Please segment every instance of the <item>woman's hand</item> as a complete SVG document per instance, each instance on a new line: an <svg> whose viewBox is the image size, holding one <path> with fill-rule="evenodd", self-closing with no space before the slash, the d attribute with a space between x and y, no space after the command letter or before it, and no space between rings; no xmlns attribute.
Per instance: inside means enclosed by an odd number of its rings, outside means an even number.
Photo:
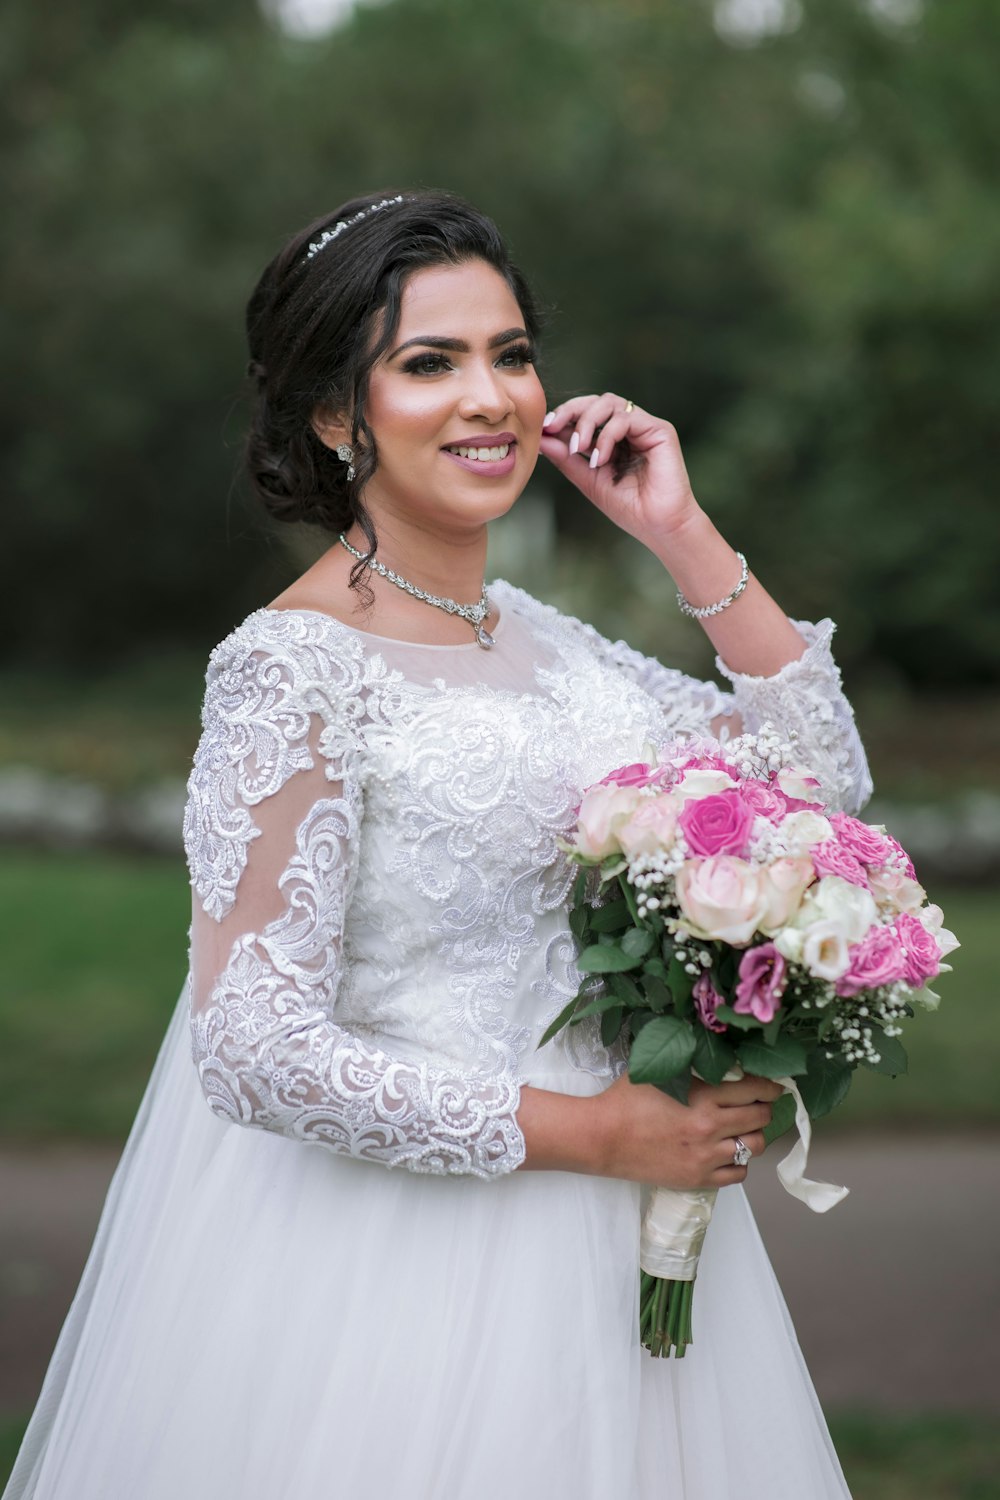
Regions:
<svg viewBox="0 0 1000 1500"><path fill-rule="evenodd" d="M626 398L607 392L599 396L578 396L558 406L546 417L539 450L614 523L653 549L699 512L684 463L677 434L672 424L635 407L628 412Z"/></svg>
<svg viewBox="0 0 1000 1500"><path fill-rule="evenodd" d="M625 1074L600 1095L592 1098L571 1097L528 1086L522 1090L518 1120L526 1141L526 1169L570 1170L678 1189L717 1188L745 1180L748 1168L733 1165L736 1138L742 1139L756 1158L765 1150L764 1127L770 1122L772 1102L783 1092L780 1084L752 1075L716 1087L693 1079L687 1107L649 1084L634 1084Z"/></svg>

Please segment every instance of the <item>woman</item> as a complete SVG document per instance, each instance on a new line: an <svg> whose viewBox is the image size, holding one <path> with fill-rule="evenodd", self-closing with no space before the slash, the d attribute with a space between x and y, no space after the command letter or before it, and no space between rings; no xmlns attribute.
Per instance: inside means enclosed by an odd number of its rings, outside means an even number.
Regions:
<svg viewBox="0 0 1000 1500"><path fill-rule="evenodd" d="M137 1119L7 1495L41 1500L376 1497L526 1497L817 1500L847 1493L786 1314L740 1189L737 1138L759 1156L777 1086L761 1078L693 1090L690 1108L622 1076L622 1061L582 1027L537 1050L538 1037L578 985L566 913L570 873L558 849L584 787L673 733L720 733L773 720L824 775L828 801L855 809L870 791L864 758L828 647L832 627L791 623L696 504L672 426L614 395L573 398L548 413L533 361L538 316L490 220L446 194L356 199L294 237L267 269L249 305L249 344L259 397L247 454L254 482L275 516L325 523L332 545L283 595L249 617L214 651L184 830L195 892L191 973ZM487 524L514 504L541 454L660 559L717 648L733 692L690 680L499 582L483 587ZM700 1270L695 1343L683 1362L650 1360L637 1343L638 1184L723 1187Z"/></svg>

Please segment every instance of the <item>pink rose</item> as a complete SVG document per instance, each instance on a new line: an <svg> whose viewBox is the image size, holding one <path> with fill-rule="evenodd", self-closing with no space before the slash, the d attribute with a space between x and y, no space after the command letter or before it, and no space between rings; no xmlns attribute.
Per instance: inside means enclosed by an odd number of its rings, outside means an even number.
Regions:
<svg viewBox="0 0 1000 1500"><path fill-rule="evenodd" d="M848 948L848 967L836 982L837 994L847 997L853 996L862 991L892 983L904 977L904 955L893 925L873 927L862 940Z"/></svg>
<svg viewBox="0 0 1000 1500"><path fill-rule="evenodd" d="M908 913L902 913L893 924L902 949L903 971L902 976L909 985L917 989L940 972L941 956L940 949L935 937L918 918Z"/></svg>
<svg viewBox="0 0 1000 1500"><path fill-rule="evenodd" d="M816 795L820 788L820 782L812 773L802 768L787 767L778 771L775 778L779 789L789 799L811 806L821 805Z"/></svg>
<svg viewBox="0 0 1000 1500"><path fill-rule="evenodd" d="M708 972L704 969L694 984L692 992L697 1016L702 1025L713 1032L720 1033L725 1031L725 1025L718 1021L716 1013L720 1005L724 1003L724 997L715 990Z"/></svg>
<svg viewBox="0 0 1000 1500"><path fill-rule="evenodd" d="M687 802L679 817L680 827L693 854L708 856L724 854L737 854L746 847L753 825L753 813L739 791L725 791Z"/></svg>
<svg viewBox="0 0 1000 1500"><path fill-rule="evenodd" d="M616 785L598 784L584 794L579 813L575 847L578 853L589 859L601 859L620 850L616 832L632 814L640 799L638 790L633 787L620 787Z"/></svg>
<svg viewBox="0 0 1000 1500"><path fill-rule="evenodd" d="M735 768L722 757L714 754L706 754L699 756L692 756L681 762L679 768L682 772L691 769L711 769L725 773L736 780L738 774Z"/></svg>
<svg viewBox="0 0 1000 1500"><path fill-rule="evenodd" d="M815 878L815 872L811 859L805 856L797 858L781 858L762 868L761 875L762 890L765 898L765 907L760 924L762 931L771 935L785 925L799 908L805 891Z"/></svg>
<svg viewBox="0 0 1000 1500"><path fill-rule="evenodd" d="M874 866L881 865L887 857L890 851L887 841L877 830L857 819L846 814L838 812L829 815L840 845L866 865Z"/></svg>
<svg viewBox="0 0 1000 1500"><path fill-rule="evenodd" d="M617 830L618 842L625 856L630 860L641 854L651 853L672 847L677 829L677 802L669 793L642 797L632 814Z"/></svg>
<svg viewBox="0 0 1000 1500"><path fill-rule="evenodd" d="M783 795L773 790L759 781L751 779L741 782L740 791L744 800L754 813L764 817L776 824L787 811L787 803Z"/></svg>
<svg viewBox="0 0 1000 1500"><path fill-rule="evenodd" d="M885 841L889 850L899 856L902 862L904 872L910 879L916 879L916 872L910 857L902 846L892 835L886 834Z"/></svg>
<svg viewBox="0 0 1000 1500"><path fill-rule="evenodd" d="M751 1014L764 1024L771 1020L779 1006L787 982L786 961L771 942L746 949L740 962L734 1010L742 1014Z"/></svg>
<svg viewBox="0 0 1000 1500"><path fill-rule="evenodd" d="M818 875L835 875L853 884L866 888L868 887L867 875L859 859L842 846L837 840L828 840L811 848L810 855Z"/></svg>
<svg viewBox="0 0 1000 1500"><path fill-rule="evenodd" d="M614 770L596 785L614 785L624 787L644 787L655 779L655 773L647 763L634 763Z"/></svg>
<svg viewBox="0 0 1000 1500"><path fill-rule="evenodd" d="M675 885L677 901L683 915L699 935L724 941L738 947L745 946L751 941L765 907L759 870L742 860L725 854L704 859L688 859L677 874Z"/></svg>

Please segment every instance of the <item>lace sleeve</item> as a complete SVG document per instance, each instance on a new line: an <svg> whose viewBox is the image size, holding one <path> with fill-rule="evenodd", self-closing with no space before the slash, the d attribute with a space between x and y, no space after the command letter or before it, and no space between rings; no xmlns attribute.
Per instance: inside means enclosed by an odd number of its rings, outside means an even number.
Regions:
<svg viewBox="0 0 1000 1500"><path fill-rule="evenodd" d="M842 689L841 675L830 649L835 626L828 618L817 623L792 622L807 644L804 654L771 676L759 677L732 672L721 658L715 660L719 671L733 683L734 701L745 729L753 732L767 720L794 743L801 762L815 770L821 779L824 800L830 808L856 813L863 807L873 792L866 756L854 719L853 710Z"/></svg>
<svg viewBox="0 0 1000 1500"><path fill-rule="evenodd" d="M493 1176L513 1170L524 1160L524 1142L515 1118L520 1094L514 1079L466 1076L399 1059L361 1041L335 1019L344 927L348 918L364 815L363 762L355 729L359 662L323 649L315 621L263 611L218 649L210 662L202 735L189 784L185 840L193 888L191 1024L193 1055L207 1103L219 1118L325 1146L338 1152L416 1171Z"/></svg>

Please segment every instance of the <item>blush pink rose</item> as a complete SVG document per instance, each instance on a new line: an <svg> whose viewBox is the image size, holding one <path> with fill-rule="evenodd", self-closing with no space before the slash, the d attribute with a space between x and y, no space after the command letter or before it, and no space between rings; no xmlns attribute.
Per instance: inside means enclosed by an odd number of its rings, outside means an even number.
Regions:
<svg viewBox="0 0 1000 1500"><path fill-rule="evenodd" d="M733 1009L742 1014L751 1014L764 1024L771 1020L778 1008L787 982L786 961L772 942L746 949L742 956Z"/></svg>
<svg viewBox="0 0 1000 1500"><path fill-rule="evenodd" d="M617 831L618 842L625 856L630 860L641 854L651 853L672 847L676 835L678 811L677 801L668 793L641 798L634 811Z"/></svg>
<svg viewBox="0 0 1000 1500"><path fill-rule="evenodd" d="M575 848L584 858L599 859L621 851L616 832L632 814L641 799L638 788L599 784L585 792L579 811Z"/></svg>
<svg viewBox="0 0 1000 1500"><path fill-rule="evenodd" d="M688 859L677 874L675 885L676 897L682 914L699 935L724 941L738 947L746 946L754 935L765 906L759 871L745 861L728 855L720 855L703 859Z"/></svg>
<svg viewBox="0 0 1000 1500"><path fill-rule="evenodd" d="M722 757L714 754L707 754L700 756L692 756L681 762L678 769L682 772L692 769L711 769L725 773L736 780L738 774L735 768Z"/></svg>
<svg viewBox="0 0 1000 1500"><path fill-rule="evenodd" d="M872 866L882 865L891 849L884 836L875 829L860 820L843 813L838 812L829 815L839 844L864 864Z"/></svg>
<svg viewBox="0 0 1000 1500"><path fill-rule="evenodd" d="M868 882L865 870L860 860L846 849L836 840L828 840L810 848L810 855L818 875L835 875L852 884L867 888Z"/></svg>
<svg viewBox="0 0 1000 1500"><path fill-rule="evenodd" d="M777 772L775 779L780 790L787 798L812 806L821 806L816 794L820 791L820 782L811 772L795 767L786 767Z"/></svg>
<svg viewBox="0 0 1000 1500"><path fill-rule="evenodd" d="M724 997L717 992L707 971L703 970L693 986L692 995L697 1016L702 1025L713 1032L720 1033L725 1031L725 1025L718 1020L716 1013L720 1005L724 1003Z"/></svg>
<svg viewBox="0 0 1000 1500"><path fill-rule="evenodd" d="M784 816L788 807L787 801L782 794L754 779L747 779L741 783L740 790L742 797L754 814L765 817L770 821L776 823Z"/></svg>
<svg viewBox="0 0 1000 1500"><path fill-rule="evenodd" d="M765 898L765 908L760 922L761 930L768 934L773 934L788 923L799 908L805 891L815 879L815 872L811 859L804 856L799 858L783 857L762 868L761 875L762 890Z"/></svg>
<svg viewBox="0 0 1000 1500"><path fill-rule="evenodd" d="M910 857L902 846L892 835L886 834L885 839L888 849L902 859L904 873L911 879L916 879L916 872Z"/></svg>
<svg viewBox="0 0 1000 1500"><path fill-rule="evenodd" d="M748 842L752 828L754 815L738 790L721 792L687 802L679 816L679 823L692 853L696 855L709 856L740 853Z"/></svg>
<svg viewBox="0 0 1000 1500"><path fill-rule="evenodd" d="M848 967L836 982L837 994L847 997L854 996L861 991L892 983L904 977L905 959L899 938L893 925L873 927L861 941L848 948Z"/></svg>
<svg viewBox="0 0 1000 1500"><path fill-rule="evenodd" d="M635 763L613 770L596 785L614 785L624 787L644 787L655 779L655 773L649 765L644 763Z"/></svg>
<svg viewBox="0 0 1000 1500"><path fill-rule="evenodd" d="M923 887L898 869L888 867L870 870L868 876L870 889L877 901L887 904L898 912L915 912L921 907L926 895Z"/></svg>
<svg viewBox="0 0 1000 1500"><path fill-rule="evenodd" d="M941 952L935 937L918 918L908 913L904 913L895 919L893 926L901 946L904 969L902 976L909 985L918 988L940 972Z"/></svg>

